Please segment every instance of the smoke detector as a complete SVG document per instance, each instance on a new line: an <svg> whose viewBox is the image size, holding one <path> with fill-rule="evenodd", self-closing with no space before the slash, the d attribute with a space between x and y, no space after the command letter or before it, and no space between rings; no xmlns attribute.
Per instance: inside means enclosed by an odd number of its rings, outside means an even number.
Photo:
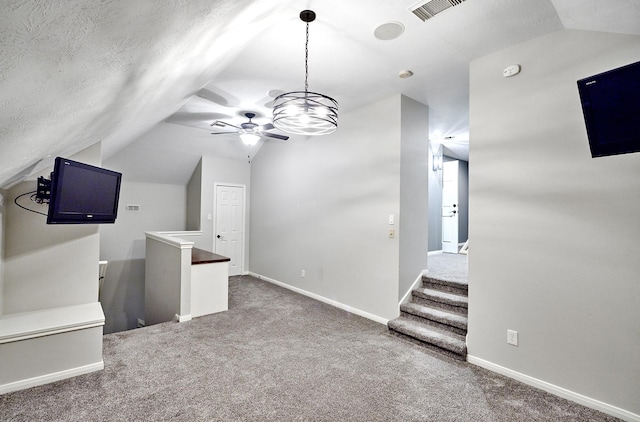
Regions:
<svg viewBox="0 0 640 422"><path fill-rule="evenodd" d="M398 76L400 77L398 78L404 79L408 78L414 75L414 73L410 70L404 70L400 72Z"/></svg>

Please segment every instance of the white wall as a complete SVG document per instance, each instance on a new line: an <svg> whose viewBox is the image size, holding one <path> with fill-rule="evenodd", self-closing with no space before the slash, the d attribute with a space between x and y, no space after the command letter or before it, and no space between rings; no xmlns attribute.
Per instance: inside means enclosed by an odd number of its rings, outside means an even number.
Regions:
<svg viewBox="0 0 640 422"><path fill-rule="evenodd" d="M428 238L428 224L429 150L428 136L429 132L429 111L428 107L405 96L401 96L401 132L400 207L399 222L395 226L399 236L399 271L398 300L400 300L411 287L420 273L427 268Z"/></svg>
<svg viewBox="0 0 640 422"><path fill-rule="evenodd" d="M19 195L37 189L35 179L23 182L10 189L6 205L4 264L5 268L3 313L7 314L97 302L98 288L99 233L97 225L46 225L46 215L35 214L17 207L13 200ZM98 143L69 158L93 165L100 165L101 148ZM29 201L28 196L20 200L28 207L46 213L48 207ZM49 176L52 169L48 169L43 175Z"/></svg>
<svg viewBox="0 0 640 422"><path fill-rule="evenodd" d="M105 315L105 333L127 330L136 327L138 318L144 319L145 231L183 231L186 226L186 186L132 182L126 180L126 174L123 175L117 218L115 224L106 224L100 226L100 259L109 261L101 296L101 301ZM139 211L126 211L126 204L140 205Z"/></svg>
<svg viewBox="0 0 640 422"><path fill-rule="evenodd" d="M591 159L576 83L578 79L637 61L640 56L640 37L568 30L552 33L471 62L470 97L470 186L469 327L468 348L471 360L504 368L510 375L523 374L527 380L539 380L640 416L640 262L640 153ZM512 78L502 78L502 68L517 63L522 65L522 73ZM506 343L506 329L518 330L520 343L517 348Z"/></svg>
<svg viewBox="0 0 640 422"><path fill-rule="evenodd" d="M341 113L338 130L334 134L318 137L293 136L285 143L266 143L252 162L251 183L251 271L362 311L388 319L397 316L399 252L399 238L389 239L388 215L400 216L401 96L396 96L347 113ZM305 270L307 276L301 279L301 270Z"/></svg>

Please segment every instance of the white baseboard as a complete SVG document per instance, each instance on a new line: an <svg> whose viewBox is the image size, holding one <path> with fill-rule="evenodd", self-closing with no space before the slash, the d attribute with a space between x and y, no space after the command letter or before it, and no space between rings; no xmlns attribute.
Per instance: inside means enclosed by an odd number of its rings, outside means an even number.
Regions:
<svg viewBox="0 0 640 422"><path fill-rule="evenodd" d="M174 320L178 322L186 322L192 320L192 315L190 314L181 315L175 314Z"/></svg>
<svg viewBox="0 0 640 422"><path fill-rule="evenodd" d="M11 392L42 385L61 380L89 373L105 369L104 368L104 361L101 360L100 362L66 370L45 375L18 381L2 385L0 385L0 394L5 394Z"/></svg>
<svg viewBox="0 0 640 422"><path fill-rule="evenodd" d="M295 292L333 306L382 324L386 325L389 320L373 314L352 307L316 294L284 283L249 271L249 275Z"/></svg>
<svg viewBox="0 0 640 422"><path fill-rule="evenodd" d="M467 362L503 375L547 392L602 412L630 422L640 422L640 415L625 410L569 390L532 377L501 366L477 357L467 355Z"/></svg>

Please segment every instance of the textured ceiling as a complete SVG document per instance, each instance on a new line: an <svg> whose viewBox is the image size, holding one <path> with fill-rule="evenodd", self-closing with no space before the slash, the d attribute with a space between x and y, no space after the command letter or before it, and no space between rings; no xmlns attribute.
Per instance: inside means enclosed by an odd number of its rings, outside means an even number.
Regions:
<svg viewBox="0 0 640 422"><path fill-rule="evenodd" d="M244 111L258 112L262 124L270 119L268 90L300 90L304 81L304 25L297 16L301 8L312 8L319 16L310 29L310 89L336 97L343 112L401 92L430 106L432 137L452 135L463 145L468 139L468 69L470 60L546 33L565 28L640 34L640 2L633 0L469 0L423 23L409 11L415 0L280 0L100 1L44 1L4 0L0 5L0 186L8 186L15 180L50 165L54 156L67 156L102 140L104 158L131 170L132 179L182 184L200 155L209 153L243 160L250 153L232 134L214 139L206 131L211 120L220 119L238 124ZM382 41L372 36L375 27L391 21L402 22L406 31L396 40ZM409 68L416 74L410 79L398 79L398 72ZM181 148L179 142L187 139L189 148Z"/></svg>

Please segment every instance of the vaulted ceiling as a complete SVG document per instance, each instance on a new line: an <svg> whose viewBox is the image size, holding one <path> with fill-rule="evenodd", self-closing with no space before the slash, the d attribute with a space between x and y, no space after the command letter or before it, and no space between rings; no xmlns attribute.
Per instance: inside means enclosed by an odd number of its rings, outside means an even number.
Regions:
<svg viewBox="0 0 640 422"><path fill-rule="evenodd" d="M416 0L224 0L156 1L152 0L56 1L4 0L0 5L0 187L5 187L50 165L55 155L68 156L101 140L103 144L103 159L121 156L121 165L135 165L134 177L159 180L158 163L172 163L178 176L160 182L182 182L193 168L193 159L205 153L244 159L248 152L235 135L209 136L209 123L218 119L239 125L246 111L256 112L258 124L270 121L270 92L303 89L304 77L304 23L297 17L302 9L313 9L318 17L310 26L309 63L309 89L337 98L342 112L400 93L430 106L430 129L432 138L451 136L462 145L468 141L468 77L470 60L555 30L570 29L613 32L640 35L640 1L628 0L468 0L424 22L412 13ZM373 35L377 27L387 23L401 24L405 32L393 40L380 40ZM399 79L400 71L412 70L414 77Z"/></svg>

